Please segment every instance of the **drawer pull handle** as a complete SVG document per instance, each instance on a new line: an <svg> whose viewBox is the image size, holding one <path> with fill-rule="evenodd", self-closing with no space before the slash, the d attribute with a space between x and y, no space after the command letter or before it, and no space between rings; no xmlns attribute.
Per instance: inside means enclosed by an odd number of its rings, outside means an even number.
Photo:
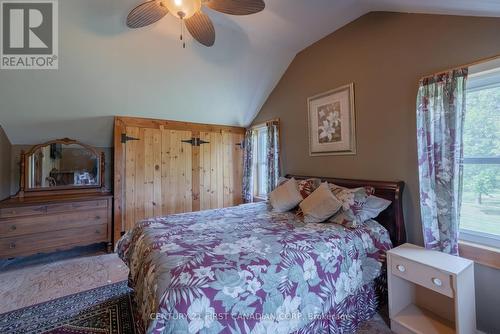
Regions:
<svg viewBox="0 0 500 334"><path fill-rule="evenodd" d="M17 229L18 228L14 225L13 225L9 228L13 231Z"/></svg>
<svg viewBox="0 0 500 334"><path fill-rule="evenodd" d="M9 247L10 249L14 249L16 246L16 244L14 243L10 243Z"/></svg>
<svg viewBox="0 0 500 334"><path fill-rule="evenodd" d="M397 265L396 267L399 272L406 272L406 270L405 266L401 265Z"/></svg>
<svg viewBox="0 0 500 334"><path fill-rule="evenodd" d="M433 284L439 287L441 287L443 284L441 280L437 278L432 278L432 280Z"/></svg>
<svg viewBox="0 0 500 334"><path fill-rule="evenodd" d="M97 234L100 234L100 231L99 230L95 230L96 235Z"/></svg>

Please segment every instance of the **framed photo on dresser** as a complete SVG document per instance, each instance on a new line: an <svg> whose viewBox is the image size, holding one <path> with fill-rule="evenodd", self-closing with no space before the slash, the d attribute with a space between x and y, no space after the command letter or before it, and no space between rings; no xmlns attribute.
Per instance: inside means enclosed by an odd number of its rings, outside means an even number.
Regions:
<svg viewBox="0 0 500 334"><path fill-rule="evenodd" d="M308 124L309 150L310 156L339 155L352 155L356 154L355 114L354 93L354 83L346 85L308 98Z"/></svg>

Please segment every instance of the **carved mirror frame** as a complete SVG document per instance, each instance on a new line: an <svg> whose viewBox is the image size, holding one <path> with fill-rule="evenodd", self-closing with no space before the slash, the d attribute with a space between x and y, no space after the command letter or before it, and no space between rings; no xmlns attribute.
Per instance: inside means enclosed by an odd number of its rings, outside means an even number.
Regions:
<svg viewBox="0 0 500 334"><path fill-rule="evenodd" d="M95 148L75 140L67 138L63 138L50 141L36 145L26 152L21 151L20 168L20 187L16 197L42 196L51 195L75 194L88 193L96 193L105 192L105 181L104 177L105 173L105 156L104 152L99 153ZM41 148L53 144L74 145L78 145L86 149L91 152L97 157L99 166L99 182L97 185L79 186L60 186L52 188L47 187L35 189L28 187L29 168L29 164L27 160L36 151Z"/></svg>

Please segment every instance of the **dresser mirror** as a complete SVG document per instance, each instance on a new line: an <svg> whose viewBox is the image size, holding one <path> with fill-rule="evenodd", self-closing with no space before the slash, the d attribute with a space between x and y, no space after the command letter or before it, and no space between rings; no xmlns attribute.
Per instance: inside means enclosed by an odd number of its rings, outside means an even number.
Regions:
<svg viewBox="0 0 500 334"><path fill-rule="evenodd" d="M34 193L34 195L42 195L46 193L52 194L56 191L79 191L83 190L92 191L102 187L104 183L103 177L104 173L104 154L98 152L92 147L74 140L66 138L36 145L27 152L21 154L21 174L20 191L18 195L23 196L29 193Z"/></svg>

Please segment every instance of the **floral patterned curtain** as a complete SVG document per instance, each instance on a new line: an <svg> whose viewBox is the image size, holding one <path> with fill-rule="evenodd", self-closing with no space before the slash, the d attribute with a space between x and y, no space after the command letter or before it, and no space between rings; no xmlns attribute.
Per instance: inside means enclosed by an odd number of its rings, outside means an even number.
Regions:
<svg viewBox="0 0 500 334"><path fill-rule="evenodd" d="M267 130L267 194L274 190L277 185L280 174L279 162L279 124L276 122L269 122L266 124Z"/></svg>
<svg viewBox="0 0 500 334"><path fill-rule="evenodd" d="M243 175L242 196L245 203L249 203L253 201L254 187L253 159L253 155L254 131L250 129L246 131L245 136L243 143Z"/></svg>
<svg viewBox="0 0 500 334"><path fill-rule="evenodd" d="M420 82L417 100L417 137L421 211L424 239L426 248L438 250L458 256L458 237L462 182L462 164L463 152L462 137L465 108L467 68L463 68L423 79Z"/></svg>

